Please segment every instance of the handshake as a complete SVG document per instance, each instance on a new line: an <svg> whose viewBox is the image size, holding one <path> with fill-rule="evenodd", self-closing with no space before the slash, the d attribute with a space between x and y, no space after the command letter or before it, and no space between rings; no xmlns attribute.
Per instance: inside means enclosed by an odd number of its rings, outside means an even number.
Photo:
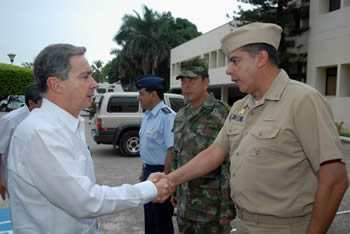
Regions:
<svg viewBox="0 0 350 234"><path fill-rule="evenodd" d="M158 192L158 196L152 202L162 203L166 201L175 190L175 185L164 173L156 172L158 173L153 173L150 175L149 176L147 180L153 182L155 185Z"/></svg>

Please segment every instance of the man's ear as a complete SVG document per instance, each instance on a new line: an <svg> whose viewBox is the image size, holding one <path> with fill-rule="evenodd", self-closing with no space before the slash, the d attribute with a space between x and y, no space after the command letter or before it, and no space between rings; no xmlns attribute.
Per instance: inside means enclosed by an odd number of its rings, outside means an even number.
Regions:
<svg viewBox="0 0 350 234"><path fill-rule="evenodd" d="M268 59L269 57L267 51L263 50L261 50L256 56L257 62L257 66L259 69L265 66L266 64L267 62L268 64Z"/></svg>
<svg viewBox="0 0 350 234"><path fill-rule="evenodd" d="M47 80L47 84L48 88L54 92L55 93L59 93L63 92L61 90L60 82L61 80L59 78L55 77L49 77Z"/></svg>
<svg viewBox="0 0 350 234"><path fill-rule="evenodd" d="M208 77L204 79L205 84L207 88L208 89L210 82L210 81L209 77Z"/></svg>

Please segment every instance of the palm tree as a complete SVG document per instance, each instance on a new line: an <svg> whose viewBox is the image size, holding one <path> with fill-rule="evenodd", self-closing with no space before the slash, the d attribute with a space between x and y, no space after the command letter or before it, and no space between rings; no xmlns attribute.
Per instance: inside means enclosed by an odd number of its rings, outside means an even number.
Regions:
<svg viewBox="0 0 350 234"><path fill-rule="evenodd" d="M127 57L123 60L129 59L136 68L140 69L145 75L150 73L155 74L160 63L168 58L171 48L168 42L167 33L169 29L169 21L172 14L163 14L161 15L144 6L143 11L143 16L142 16L134 10L135 15L125 15L123 18L123 24L114 39L119 45L124 47L119 55Z"/></svg>
<svg viewBox="0 0 350 234"><path fill-rule="evenodd" d="M92 70L92 75L95 80L99 83L103 83L104 81L104 75L102 71L103 67L103 62L101 60L97 60L93 62L91 66Z"/></svg>

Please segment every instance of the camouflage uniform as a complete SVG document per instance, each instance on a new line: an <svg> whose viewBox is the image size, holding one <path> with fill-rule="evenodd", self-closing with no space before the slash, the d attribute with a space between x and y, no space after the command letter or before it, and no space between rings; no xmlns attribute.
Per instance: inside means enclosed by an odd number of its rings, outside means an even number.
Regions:
<svg viewBox="0 0 350 234"><path fill-rule="evenodd" d="M192 233L230 233L231 228L230 224L226 225L218 225L219 219L225 219L232 220L235 216L235 210L234 205L230 197L230 189L229 180L230 176L229 167L229 157L226 157L224 162L220 167L208 174L178 186L176 192L178 224L181 232ZM208 98L198 107L192 108L189 104L179 110L176 116L173 130L175 139L172 160L172 171L180 167L187 163L197 154L205 149L212 144L221 128L229 111L223 103L208 95ZM217 231L219 227L229 231ZM195 222L204 224L202 225L194 225Z"/></svg>

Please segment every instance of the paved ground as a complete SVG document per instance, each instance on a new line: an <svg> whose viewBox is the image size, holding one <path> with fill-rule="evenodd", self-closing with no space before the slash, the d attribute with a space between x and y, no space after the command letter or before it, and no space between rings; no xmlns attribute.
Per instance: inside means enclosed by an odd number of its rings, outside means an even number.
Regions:
<svg viewBox="0 0 350 234"><path fill-rule="evenodd" d="M90 133L91 126L86 123L86 135L88 143L93 152L93 155L97 180L98 184L104 184L112 186L117 186L126 183L134 184L138 182L138 178L141 168L141 162L138 157L130 158L120 156L119 152L114 152L111 146L107 145L99 145L92 141ZM102 234L139 234L144 233L143 207L122 211L115 215L105 216L99 219L100 225L101 225L100 232ZM350 225L349 221L350 217L350 213L337 215L331 228L328 233L333 234L339 234L350 233ZM350 210L350 192L348 190L341 204L339 211ZM348 172L350 177L350 143L347 143L345 151L344 149L346 155L345 160L347 164ZM0 198L0 208L8 207L8 203L3 201ZM0 117L6 113L4 112L0 112Z"/></svg>

